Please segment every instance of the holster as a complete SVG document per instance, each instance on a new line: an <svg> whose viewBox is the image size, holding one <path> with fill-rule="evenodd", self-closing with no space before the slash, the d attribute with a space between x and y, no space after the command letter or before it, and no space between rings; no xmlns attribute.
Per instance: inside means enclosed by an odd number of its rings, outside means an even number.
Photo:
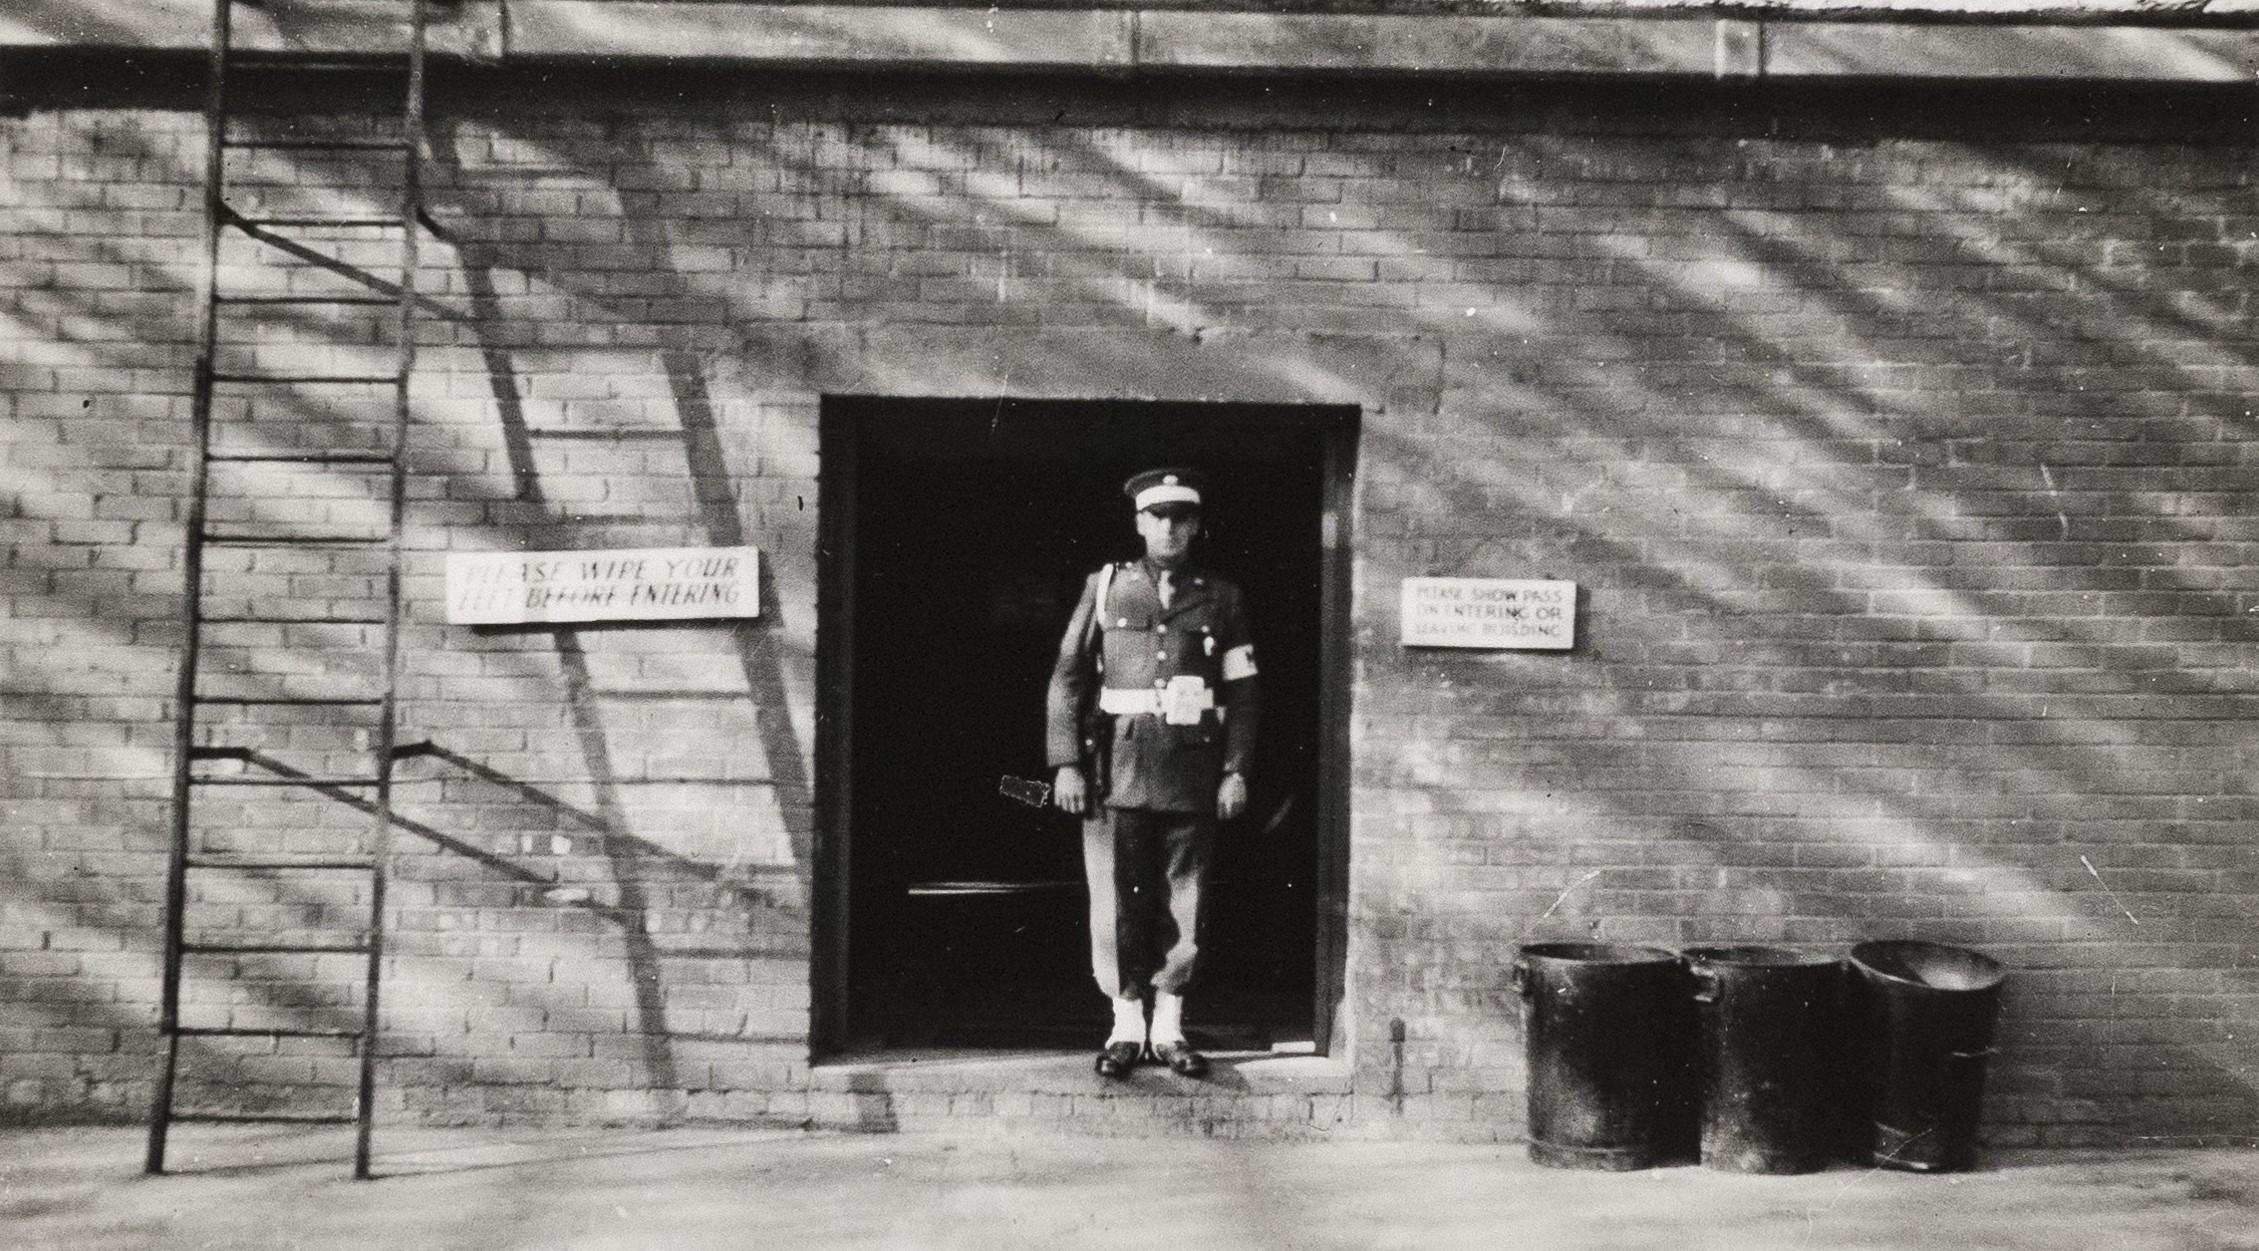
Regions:
<svg viewBox="0 0 2259 1251"><path fill-rule="evenodd" d="M1110 792L1110 758L1113 728L1111 715L1100 711L1094 699L1079 717L1080 764L1093 812Z"/></svg>
<svg viewBox="0 0 2259 1251"><path fill-rule="evenodd" d="M1087 617L1079 648L1091 665L1091 680L1087 696L1078 711L1077 726L1080 749L1080 768L1085 778L1090 812L1096 813L1110 791L1110 757L1113 734L1112 715L1104 711L1099 698L1104 686L1103 624L1116 567L1109 562L1097 574L1091 614Z"/></svg>

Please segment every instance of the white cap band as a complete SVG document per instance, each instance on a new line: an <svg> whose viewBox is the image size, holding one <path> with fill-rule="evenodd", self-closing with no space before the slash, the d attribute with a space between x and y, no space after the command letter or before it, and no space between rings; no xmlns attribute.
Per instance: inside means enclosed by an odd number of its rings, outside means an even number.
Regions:
<svg viewBox="0 0 2259 1251"><path fill-rule="evenodd" d="M1182 503L1198 506L1201 501L1200 493L1191 486L1179 483L1163 483L1139 491L1134 499L1135 509L1141 511L1161 504Z"/></svg>

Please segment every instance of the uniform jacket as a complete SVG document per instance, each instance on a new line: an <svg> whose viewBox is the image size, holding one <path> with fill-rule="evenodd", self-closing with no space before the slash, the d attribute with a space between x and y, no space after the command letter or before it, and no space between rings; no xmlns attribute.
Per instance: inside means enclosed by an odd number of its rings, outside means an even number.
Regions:
<svg viewBox="0 0 2259 1251"><path fill-rule="evenodd" d="M1062 641L1047 696L1047 754L1052 767L1079 761L1078 715L1086 700L1100 699L1118 708L1141 708L1113 716L1108 807L1212 814L1223 773L1251 771L1258 705L1253 653L1239 587L1199 568L1187 567L1174 574L1172 604L1162 609L1151 566L1138 560L1116 565L1105 606L1095 604L1100 573L1089 575ZM1178 724L1155 707L1174 689ZM1095 646L1083 647L1093 613L1099 614ZM1214 706L1191 711L1207 700Z"/></svg>

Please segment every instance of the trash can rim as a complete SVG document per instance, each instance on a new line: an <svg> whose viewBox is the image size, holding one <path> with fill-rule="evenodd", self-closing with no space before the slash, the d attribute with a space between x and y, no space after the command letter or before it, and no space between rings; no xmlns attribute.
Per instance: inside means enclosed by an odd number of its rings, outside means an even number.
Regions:
<svg viewBox="0 0 2259 1251"><path fill-rule="evenodd" d="M1956 992L1982 992L1997 986L2006 978L2007 970L1999 961L1968 948L1919 940L1870 940L1853 946L1849 960L1864 976L1894 985L1929 991ZM1923 957L1955 967L1953 977L1947 982L1929 980L1915 970L1898 971L1888 965L1904 969L1912 957Z"/></svg>
<svg viewBox="0 0 2259 1251"><path fill-rule="evenodd" d="M1690 963L1777 968L1814 967L1841 963L1840 958L1797 949L1764 945L1722 945L1686 948L1681 954Z"/></svg>
<svg viewBox="0 0 2259 1251"><path fill-rule="evenodd" d="M1584 964L1617 965L1641 965L1678 962L1678 956L1667 949L1635 944L1557 942L1524 945L1519 949L1522 956Z"/></svg>

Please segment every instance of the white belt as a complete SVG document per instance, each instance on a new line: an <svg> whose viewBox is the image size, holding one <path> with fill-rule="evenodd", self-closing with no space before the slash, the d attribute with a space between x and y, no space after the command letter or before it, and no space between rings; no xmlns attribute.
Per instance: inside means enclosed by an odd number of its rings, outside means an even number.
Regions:
<svg viewBox="0 0 2259 1251"><path fill-rule="evenodd" d="M1123 689L1107 687L1100 690L1099 707L1102 712L1112 715L1159 715L1162 709L1160 691L1143 689Z"/></svg>
<svg viewBox="0 0 2259 1251"><path fill-rule="evenodd" d="M1102 713L1116 716L1139 715L1164 715L1163 693L1159 690L1131 689L1105 687L1100 690L1099 709ZM1219 721L1227 719L1228 709L1220 706L1211 709Z"/></svg>

